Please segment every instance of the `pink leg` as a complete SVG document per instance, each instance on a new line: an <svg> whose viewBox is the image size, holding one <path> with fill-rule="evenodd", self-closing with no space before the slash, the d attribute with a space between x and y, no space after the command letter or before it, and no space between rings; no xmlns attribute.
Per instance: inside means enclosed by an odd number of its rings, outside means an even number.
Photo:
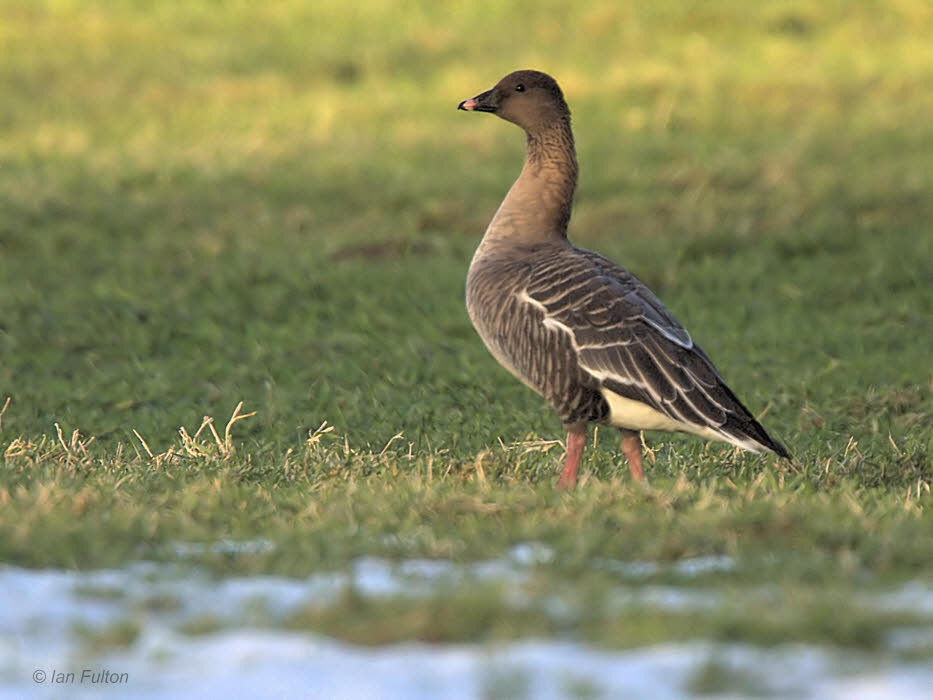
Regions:
<svg viewBox="0 0 933 700"><path fill-rule="evenodd" d="M641 441L639 432L625 429L619 429L623 436L622 448L629 464L631 474L634 480L644 482L645 480L642 467Z"/></svg>
<svg viewBox="0 0 933 700"><path fill-rule="evenodd" d="M562 489L571 489L575 488L577 479L577 473L583 452L586 440L586 434L585 429L582 431L571 429L568 432L566 444L566 461L564 470L557 486Z"/></svg>

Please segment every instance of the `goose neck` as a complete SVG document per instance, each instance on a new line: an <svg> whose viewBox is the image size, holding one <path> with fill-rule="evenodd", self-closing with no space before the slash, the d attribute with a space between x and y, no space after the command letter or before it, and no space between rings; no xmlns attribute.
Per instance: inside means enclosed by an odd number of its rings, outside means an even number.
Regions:
<svg viewBox="0 0 933 700"><path fill-rule="evenodd" d="M526 159L522 170L493 219L486 233L485 239L507 238L533 242L566 238L578 173L573 137L568 118L544 128L527 131Z"/></svg>

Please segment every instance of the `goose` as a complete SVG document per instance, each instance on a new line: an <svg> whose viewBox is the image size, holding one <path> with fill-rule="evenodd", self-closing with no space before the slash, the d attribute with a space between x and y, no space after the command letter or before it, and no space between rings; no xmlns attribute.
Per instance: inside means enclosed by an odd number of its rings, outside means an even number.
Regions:
<svg viewBox="0 0 933 700"><path fill-rule="evenodd" d="M558 484L562 488L575 488L589 423L609 425L621 431L623 448L633 480L643 482L642 430L678 431L728 443L752 452L768 450L785 459L791 459L787 449L769 434L727 386L715 366L677 319L639 279L606 257L570 244L567 234L578 171L570 112L558 83L551 76L535 70L520 70L503 77L493 88L458 104L460 110L490 113L520 126L526 133L526 156L523 168L489 224L471 262L466 281L466 306L474 327L494 358L524 384L544 397L557 414L567 432L565 465Z"/></svg>

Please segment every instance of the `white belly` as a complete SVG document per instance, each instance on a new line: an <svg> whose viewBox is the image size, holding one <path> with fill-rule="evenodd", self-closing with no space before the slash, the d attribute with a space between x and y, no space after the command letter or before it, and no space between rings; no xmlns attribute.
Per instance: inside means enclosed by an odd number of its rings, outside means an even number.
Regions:
<svg viewBox="0 0 933 700"><path fill-rule="evenodd" d="M709 439L736 443L728 437L717 432L710 428L697 426L675 420L646 404L622 396L607 389L603 388L602 393L610 407L610 414L609 421L613 426L626 428L630 430L654 430L688 432ZM742 444L745 449L755 449Z"/></svg>

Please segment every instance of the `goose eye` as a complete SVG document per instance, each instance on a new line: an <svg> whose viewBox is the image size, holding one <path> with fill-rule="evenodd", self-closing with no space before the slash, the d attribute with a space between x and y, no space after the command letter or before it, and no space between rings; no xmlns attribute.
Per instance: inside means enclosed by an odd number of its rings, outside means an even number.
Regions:
<svg viewBox="0 0 933 700"><path fill-rule="evenodd" d="M525 90L525 86L522 84L518 84L515 88L516 91L518 92L522 92Z"/></svg>

